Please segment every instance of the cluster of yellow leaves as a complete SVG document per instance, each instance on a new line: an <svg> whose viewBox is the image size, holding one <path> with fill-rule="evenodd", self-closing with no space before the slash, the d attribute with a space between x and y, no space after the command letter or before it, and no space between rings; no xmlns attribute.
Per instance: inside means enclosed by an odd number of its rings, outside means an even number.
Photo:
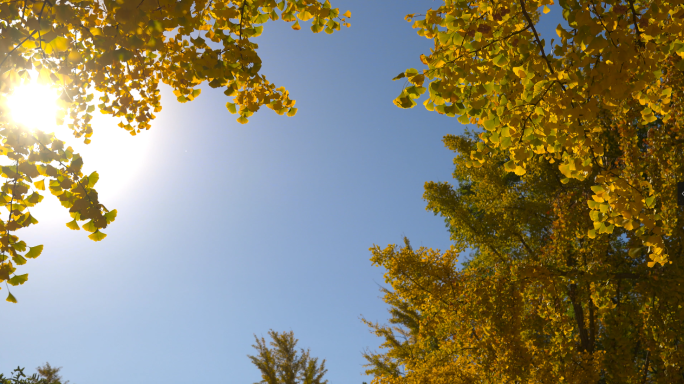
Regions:
<svg viewBox="0 0 684 384"><path fill-rule="evenodd" d="M589 199L594 227L579 235L591 237L612 232L616 227L624 227L637 233L651 257L650 265L667 263L670 259L663 239L678 225L672 214L676 201L674 185L682 176L681 160L682 144L682 71L684 67L684 5L675 1L559 1L567 27L558 24L556 41L540 34L535 26L553 0L519 0L510 2L445 0L442 5L414 21L415 15L406 16L421 35L434 41L434 49L420 60L428 67L421 71L411 68L396 78L407 78L410 84L394 102L402 108L414 107L421 94L428 92L424 105L429 110L459 118L459 122L477 124L483 128L477 148L472 151L469 166L478 167L490 160L492 153L507 153L506 169L522 176L528 171L529 165L542 159L556 164L563 175L563 182L591 180L595 186L593 196ZM620 149L617 157L607 156L613 149Z"/></svg>
<svg viewBox="0 0 684 384"><path fill-rule="evenodd" d="M649 266L647 251L629 252L642 241L637 233L620 226L594 237L576 235L594 227L586 217L592 211L585 202L595 184L589 180L562 183L563 173L548 160L530 163L522 176L504 167L509 158L505 152L493 154L479 167L468 166L472 161L471 154L482 142L477 136L447 136L444 143L456 153L455 187L443 182L426 182L425 195L429 210L444 217L455 245L445 252L426 248L412 249L407 239L404 247L371 248L373 263L386 269L385 278L391 289L386 289L384 299L391 309L390 326L367 322L376 334L384 339L380 352L366 353L374 384L543 383L672 383L681 381L684 357L681 347L684 321L684 228L675 229L664 241L671 254L670 263Z"/></svg>
<svg viewBox="0 0 684 384"><path fill-rule="evenodd" d="M106 236L100 231L115 218L115 211L109 211L100 204L94 186L98 175L81 176L82 159L60 141L39 132L23 131L11 121L4 102L14 89L29 78L31 69L38 73L38 81L60 89L58 124L68 123L75 136L89 143L93 132L90 122L95 110L121 118L119 125L133 135L150 128L150 122L161 109L159 83L169 84L180 102L191 101L200 94L199 85L206 81L212 88L224 88L227 96L233 98L225 105L230 112L239 114L238 122L243 123L263 105L280 114L294 115L297 109L287 90L270 83L260 72L261 62L252 39L260 35L267 21L281 19L300 30L299 21L311 21L311 31L331 33L349 25L350 11L342 14L326 0L57 0L0 0L0 151L13 162L2 167L3 188L0 196L10 213L7 221L0 221L0 281L22 284L28 275L11 276L27 257L36 257L40 252L36 247L23 256L26 245L10 232L37 222L27 210L43 198L37 191L27 195L31 188L43 189L48 187L70 211L74 220L66 225L72 229L79 229L78 221L90 220L82 227L92 233L89 237L97 242ZM45 178L31 185L32 179L40 176ZM36 113L41 113L40 106L36 104Z"/></svg>
<svg viewBox="0 0 684 384"><path fill-rule="evenodd" d="M8 157L13 163L1 167L1 176L4 180L0 192L0 202L8 212L6 219L0 219L0 281L15 285L23 284L28 278L28 274L17 275L15 265L24 265L28 259L39 257L43 249L42 245L28 248L25 242L11 232L39 223L29 209L44 200L40 191L47 189L60 200L61 204L68 209L73 220L66 225L73 230L80 229L78 221L88 221L81 226L90 233L89 238L98 242L107 236L99 230L106 228L116 217L116 210L109 210L99 202L97 190L93 189L99 177L96 171L86 177L81 171L83 162L80 156L74 153L71 147L64 148L64 142L40 131L30 132L17 126L9 126L0 130L0 135L4 138L0 151L0 155ZM7 301L17 302L10 292Z"/></svg>
<svg viewBox="0 0 684 384"><path fill-rule="evenodd" d="M160 81L172 86L179 101L183 102L194 99L201 91L195 87L206 81L212 87L224 87L226 95L234 98L227 109L240 114L238 121L243 122L264 104L280 114L295 114L294 102L284 88L277 88L259 73L261 61L256 52L258 45L249 40L262 34L264 22L281 18L287 22L294 22L312 20L311 31L331 33L345 25L349 12L343 15L327 1L224 0L220 1L171 0L65 1L54 3L49 1L23 2L5 0L0 3L0 46L2 82L0 92L7 93L19 80L27 76L26 70L35 69L45 81L51 81L63 89L62 99L73 122L70 126L78 136L88 137L93 133L89 122L96 105L101 112L123 118L121 126L133 133L149 128L149 123L161 108L158 86ZM94 89L102 93L98 103L92 101Z"/></svg>

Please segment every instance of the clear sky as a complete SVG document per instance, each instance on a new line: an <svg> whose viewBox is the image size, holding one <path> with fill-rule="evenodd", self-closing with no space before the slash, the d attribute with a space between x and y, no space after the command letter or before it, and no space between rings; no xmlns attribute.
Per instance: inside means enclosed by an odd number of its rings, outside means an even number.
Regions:
<svg viewBox="0 0 684 384"><path fill-rule="evenodd" d="M382 322L387 319L386 308L379 297L383 271L370 264L368 247L402 242L402 236L409 236L413 245L447 249L450 243L443 220L426 211L422 197L424 181L451 180L453 154L442 146L441 136L463 132L458 121L417 108L403 111L392 104L403 84L390 79L407 68L421 66L417 56L428 51L432 43L416 34L402 17L440 5L432 1L330 0L336 8L352 11L351 27L330 35L291 30L285 22L267 22L263 35L256 40L263 63L262 73L278 85L287 87L297 101L298 115L289 119L264 108L242 126L225 110L226 96L207 87L196 101L179 105L167 87L163 88L163 108L151 130L133 139L105 118L97 118L93 143L83 151L87 169L99 171L101 202L119 213L104 242L88 241L86 232L66 229L68 215L50 195L48 206L34 214L41 224L22 233L28 245L45 244L44 254L19 269L31 276L25 285L11 289L20 304L0 304L4 348L0 348L0 372L7 374L18 365L30 371L47 361L63 368L62 375L73 384L224 383L255 383L261 376L245 355L253 353L253 334L266 336L269 329L294 332L302 347L311 349L311 355L326 359L330 384L369 382L363 374L363 349L375 349L380 341L359 321L360 316Z"/></svg>

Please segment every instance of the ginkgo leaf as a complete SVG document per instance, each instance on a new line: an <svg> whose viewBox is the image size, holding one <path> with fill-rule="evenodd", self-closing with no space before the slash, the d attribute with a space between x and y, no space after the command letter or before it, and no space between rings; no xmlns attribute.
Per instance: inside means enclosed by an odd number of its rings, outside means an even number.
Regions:
<svg viewBox="0 0 684 384"><path fill-rule="evenodd" d="M496 66L503 67L509 63L508 57L507 56L503 54L498 54L493 60L493 62Z"/></svg>
<svg viewBox="0 0 684 384"><path fill-rule="evenodd" d="M16 254L12 256L12 259L16 265L22 265L26 264L27 261L26 260L22 255Z"/></svg>
<svg viewBox="0 0 684 384"><path fill-rule="evenodd" d="M88 238L94 241L100 241L104 239L107 235L98 230L88 236Z"/></svg>
<svg viewBox="0 0 684 384"><path fill-rule="evenodd" d="M17 301L15 297L9 292L8 293L8 297L6 299L7 302L16 303L17 303Z"/></svg>
<svg viewBox="0 0 684 384"><path fill-rule="evenodd" d="M37 245L39 246L30 247L28 252L24 255L24 257L33 259L41 255L41 254L43 250L43 245Z"/></svg>
<svg viewBox="0 0 684 384"><path fill-rule="evenodd" d="M87 231L90 232L94 232L98 231L98 229L95 225L93 220L91 220L86 223L82 225L82 228Z"/></svg>
<svg viewBox="0 0 684 384"><path fill-rule="evenodd" d="M236 105L234 103L228 102L227 104L226 102L226 107L232 115L237 113Z"/></svg>
<svg viewBox="0 0 684 384"><path fill-rule="evenodd" d="M8 281L9 284L15 286L21 285L25 283L28 279L28 274L25 274L21 275L16 275L10 278Z"/></svg>
<svg viewBox="0 0 684 384"><path fill-rule="evenodd" d="M69 40L62 36L56 36L49 44L54 50L59 51L65 51L68 49L69 45Z"/></svg>
<svg viewBox="0 0 684 384"><path fill-rule="evenodd" d="M99 174L96 172L92 172L87 178L87 182L88 188L93 188L98 181L99 179Z"/></svg>
<svg viewBox="0 0 684 384"><path fill-rule="evenodd" d="M76 220L72 220L72 221L66 223L66 225L69 229L74 230L80 230L80 228Z"/></svg>
<svg viewBox="0 0 684 384"><path fill-rule="evenodd" d="M107 224L110 224L116 219L117 215L117 210L115 209L108 212L104 214Z"/></svg>

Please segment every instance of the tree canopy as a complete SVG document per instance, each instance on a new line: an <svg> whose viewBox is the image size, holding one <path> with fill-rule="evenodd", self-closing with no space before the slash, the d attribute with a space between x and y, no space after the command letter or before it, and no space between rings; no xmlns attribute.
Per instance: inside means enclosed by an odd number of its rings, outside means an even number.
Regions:
<svg viewBox="0 0 684 384"><path fill-rule="evenodd" d="M591 194L584 199L589 204L592 226L578 236L594 238L622 227L636 234L642 241L632 249L647 248L651 266L670 262L666 239L676 231L678 213L675 184L681 180L684 137L681 133L684 7L679 1L622 1L560 0L564 22L556 28L557 36L542 36L537 28L540 18L550 11L551 0L521 0L508 2L444 0L440 6L421 15L407 15L418 34L434 41L434 49L420 58L426 69L408 69L396 78L407 78L408 84L394 103L403 108L411 108L422 93L429 92L424 104L428 110L459 118L459 122L476 124L483 129L466 165L478 168L501 153L505 154L505 169L522 176L537 162L551 162L561 171L561 183L589 180L592 184Z"/></svg>
<svg viewBox="0 0 684 384"><path fill-rule="evenodd" d="M62 367L53 367L48 363L44 364L46 365L35 368L38 372L28 377L24 372L25 368L17 367L8 378L3 375L5 374L0 374L0 384L68 384L70 381L63 382L62 377L58 374Z"/></svg>
<svg viewBox="0 0 684 384"><path fill-rule="evenodd" d="M393 288L385 290L384 300L391 306L391 325L369 324L376 334L385 339L382 353L368 352L369 370L378 383L496 383L513 382L532 383L555 382L582 383L670 383L684 380L684 357L681 346L684 329L684 272L683 268L684 230L678 227L668 239L667 246L671 251L671 263L649 267L647 251L630 252L641 239L631 231L618 227L613 231L593 238L576 236L593 226L585 217L592 211L579 197L590 195L592 183L588 180L561 183L562 174L555 165L547 161L531 163L521 177L505 169L506 156L500 153L479 167L468 167L471 152L477 145L477 136L446 136L446 145L457 152L455 176L457 187L444 182L426 184L425 196L430 210L444 217L455 245L445 252L426 248L413 250L407 240L404 247L372 248L373 263L386 269L386 282Z"/></svg>
<svg viewBox="0 0 684 384"><path fill-rule="evenodd" d="M256 356L248 355L253 364L260 370L263 380L257 384L327 384L323 377L327 371L325 367L325 358L319 365L318 358L309 356L311 351L302 349L297 351L296 346L298 342L292 331L280 333L270 330L269 335L272 340L270 349L263 336L261 339L255 336L256 344L252 346L258 351Z"/></svg>
<svg viewBox="0 0 684 384"><path fill-rule="evenodd" d="M199 86L206 82L210 87L225 89L228 110L239 115L237 122L243 123L264 105L279 114L295 115L297 109L287 90L268 81L261 71L261 60L256 52L258 45L251 40L260 35L266 22L281 19L297 30L301 29L300 22L311 21L311 31L331 33L348 24L349 10L343 15L327 1L307 0L115 0L55 0L29 1L1 0L0 6L0 155L9 160L1 168L2 183L0 200L8 211L8 216L0 221L0 281L13 285L24 284L29 274L15 274L16 266L40 255L43 245L29 247L13 233L17 230L39 222L30 212L30 208L41 202L46 187L68 209L73 219L66 227L75 230L82 228L91 233L89 239L100 241L107 236L101 231L116 218L116 212L101 203L94 187L99 178L98 173L82 174L83 159L61 140L53 135L19 126L11 120L6 101L16 88L29 81L32 70L37 73L38 80L60 90L59 111L55 121L59 124L67 124L77 138L89 143L94 129L90 122L96 110L120 118L119 126L134 135L150 128L150 123L161 109L159 83L171 85L180 103L193 100L201 93ZM11 292L6 300L16 302Z"/></svg>
<svg viewBox="0 0 684 384"><path fill-rule="evenodd" d="M427 209L444 218L455 245L446 251L395 245L371 248L373 264L386 268L385 302L390 305L390 325L367 322L384 341L381 352L367 352L368 370L376 383L533 383L556 382L581 383L668 383L684 381L681 346L684 322L684 248L683 209L677 206L676 183L684 180L681 122L684 6L676 1L560 1L564 22L556 27L558 41L542 36L537 28L553 1L471 2L446 0L423 15L407 15L419 34L434 41L434 48L420 59L427 68L407 70L395 78L408 80L395 105L410 109L425 92L425 108L477 126L472 133L445 136L444 144L456 153L455 183L429 182L424 186Z"/></svg>

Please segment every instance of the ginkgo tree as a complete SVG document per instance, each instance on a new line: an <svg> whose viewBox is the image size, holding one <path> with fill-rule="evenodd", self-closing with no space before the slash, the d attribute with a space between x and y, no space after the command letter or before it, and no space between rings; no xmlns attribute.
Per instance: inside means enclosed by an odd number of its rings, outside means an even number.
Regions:
<svg viewBox="0 0 684 384"><path fill-rule="evenodd" d="M563 182L563 174L554 163L543 161L530 162L522 176L504 167L510 158L506 152L492 153L480 167L471 167L471 153L482 143L477 135L446 136L445 144L457 153L454 176L456 183L427 182L424 195L429 210L445 218L454 245L444 252L426 248L413 249L407 239L404 246L373 247L371 261L386 269L384 299L392 311L389 326L366 321L375 333L384 339L380 352L367 352L368 373L374 377L373 384L544 383L678 383L684 381L684 352L681 348L684 332L684 227L675 228L664 244L670 252L670 262L650 267L648 251L630 252L642 241L636 232L620 227L595 237L581 236L594 226L586 216L594 211L585 202L595 184L590 180ZM609 147L606 156L620 155L619 148ZM591 174L599 172L597 164Z"/></svg>
<svg viewBox="0 0 684 384"><path fill-rule="evenodd" d="M636 234L641 240L631 252L649 251L649 266L669 263L672 255L665 242L681 224L676 195L676 183L684 180L681 157L684 141L682 130L682 71L684 67L684 4L678 1L658 0L558 0L565 24L556 26L556 36L542 35L538 27L540 19L546 17L554 0L476 1L444 0L434 9L407 17L419 34L433 41L434 46L429 53L421 56L424 69L408 69L395 79L407 78L407 85L394 103L401 108L412 108L423 94L427 94L423 104L428 110L455 117L462 123L476 124L483 129L466 165L479 168L502 152L506 155L505 169L523 176L533 164L542 161L554 164L562 174L561 183L591 181L592 189L583 201L591 210L587 217L594 225L576 236L593 239L623 228ZM608 155L612 147L620 150L614 158Z"/></svg>
<svg viewBox="0 0 684 384"><path fill-rule="evenodd" d="M15 273L16 267L41 254L42 246L29 247L14 234L16 230L38 223L29 210L43 199L41 192L47 188L69 211L73 219L67 226L71 229L85 228L92 240L101 241L106 235L101 231L116 218L116 211L107 209L99 200L94 186L98 179L97 172L87 176L82 173L83 159L54 135L27 129L12 121L7 106L7 98L34 74L39 82L60 90L59 108L56 118L57 124L67 124L76 138L89 142L94 129L90 122L96 111L119 118L119 126L134 135L147 128L161 109L159 83L169 84L180 103L193 100L201 93L199 86L206 82L211 88L221 88L229 99L225 107L238 116L237 122L246 123L251 115L265 106L282 115L292 116L298 111L287 90L268 81L260 71L261 63L254 38L260 35L266 22L281 19L297 30L301 29L300 23L309 21L312 32L332 33L348 25L349 11L343 14L326 0L123 0L0 0L0 153L7 161L1 168L0 202L9 214L0 220L0 281L14 285L23 284L29 275ZM7 301L17 302L10 293ZM41 105L35 105L36 113L40 113Z"/></svg>

